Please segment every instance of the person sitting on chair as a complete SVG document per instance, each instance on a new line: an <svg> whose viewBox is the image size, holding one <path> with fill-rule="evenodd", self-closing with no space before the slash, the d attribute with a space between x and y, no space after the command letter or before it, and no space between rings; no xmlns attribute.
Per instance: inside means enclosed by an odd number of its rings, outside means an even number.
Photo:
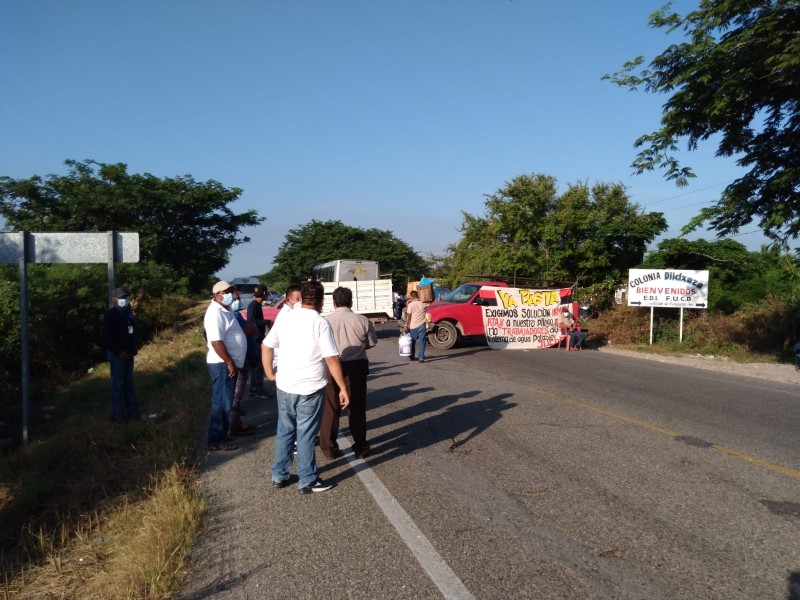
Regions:
<svg viewBox="0 0 800 600"><path fill-rule="evenodd" d="M585 333L580 330L573 315L565 308L558 317L557 322L559 328L566 332L569 337L569 348L578 351L582 349L585 341Z"/></svg>

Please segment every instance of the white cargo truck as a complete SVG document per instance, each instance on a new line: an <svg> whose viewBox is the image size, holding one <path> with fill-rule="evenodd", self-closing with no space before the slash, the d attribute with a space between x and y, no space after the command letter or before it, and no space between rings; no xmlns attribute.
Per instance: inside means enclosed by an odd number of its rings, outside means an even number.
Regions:
<svg viewBox="0 0 800 600"><path fill-rule="evenodd" d="M337 287L349 288L352 292L353 300L352 310L357 313L362 314L375 321L386 321L393 318L392 289L392 282L390 278L380 278L378 261L354 260L338 260L316 265L311 272L315 278L322 283L325 289L325 300L322 311L323 315L334 310L332 294Z"/></svg>

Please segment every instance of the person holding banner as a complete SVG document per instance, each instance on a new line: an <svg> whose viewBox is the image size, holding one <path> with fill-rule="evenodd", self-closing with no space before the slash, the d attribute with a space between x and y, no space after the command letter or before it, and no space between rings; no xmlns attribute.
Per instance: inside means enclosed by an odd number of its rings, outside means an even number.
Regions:
<svg viewBox="0 0 800 600"><path fill-rule="evenodd" d="M566 332L569 337L569 348L578 351L583 348L585 340L585 333L578 328L577 323L573 315L565 308L558 317L557 320L558 327Z"/></svg>

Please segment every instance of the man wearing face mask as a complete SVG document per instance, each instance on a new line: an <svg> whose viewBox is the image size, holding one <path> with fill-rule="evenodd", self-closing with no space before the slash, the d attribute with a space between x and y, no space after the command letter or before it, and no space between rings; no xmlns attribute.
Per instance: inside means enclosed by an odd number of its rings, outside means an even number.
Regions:
<svg viewBox="0 0 800 600"><path fill-rule="evenodd" d="M112 291L112 305L103 318L102 341L111 370L111 401L112 409L111 420L115 423L122 423L129 419L137 420L141 417L135 391L133 371L135 354L137 353L136 342L134 335L134 317L129 302L129 295L125 289L118 287Z"/></svg>
<svg viewBox="0 0 800 600"><path fill-rule="evenodd" d="M207 365L212 385L211 411L208 438L208 450L236 450L237 446L226 441L229 428L229 417L239 371L244 367L247 349L247 341L246 336L230 308L234 300L234 286L226 281L218 281L212 288L213 298L206 311L204 318L204 327L208 344Z"/></svg>
<svg viewBox="0 0 800 600"><path fill-rule="evenodd" d="M275 322L277 323L279 318L281 318L291 312L295 306L300 306L301 302L301 289L299 285L290 285L285 292L285 301L278 314L275 318ZM273 365L273 370L277 372L278 364L279 348L274 348Z"/></svg>

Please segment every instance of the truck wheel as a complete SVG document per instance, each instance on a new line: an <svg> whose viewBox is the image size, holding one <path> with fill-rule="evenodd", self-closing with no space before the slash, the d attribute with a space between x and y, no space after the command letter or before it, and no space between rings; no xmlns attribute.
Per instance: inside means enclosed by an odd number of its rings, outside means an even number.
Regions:
<svg viewBox="0 0 800 600"><path fill-rule="evenodd" d="M435 325L436 326L435 330L429 334L428 339L433 346L438 349L449 349L454 346L458 338L458 332L454 324L448 321L443 321Z"/></svg>

